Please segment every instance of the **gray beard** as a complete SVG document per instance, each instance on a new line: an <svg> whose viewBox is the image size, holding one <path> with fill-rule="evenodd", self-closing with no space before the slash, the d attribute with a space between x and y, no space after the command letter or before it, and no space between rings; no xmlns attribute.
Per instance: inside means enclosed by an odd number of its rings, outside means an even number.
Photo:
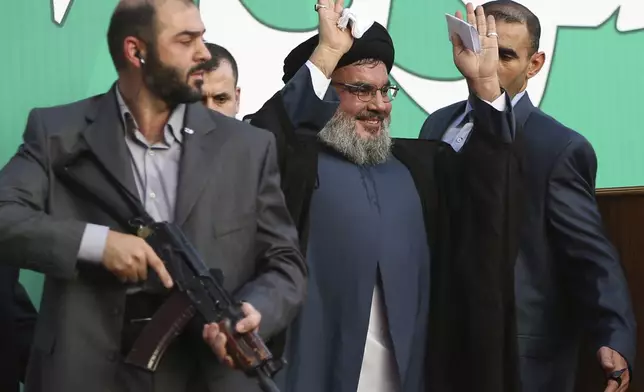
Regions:
<svg viewBox="0 0 644 392"><path fill-rule="evenodd" d="M359 165L374 165L384 163L389 159L391 151L392 141L389 130L390 122L390 118L386 118L382 123L382 130L376 135L366 139L359 136L357 132L357 120L338 110L333 117L319 133L318 136L321 141L343 155L350 161Z"/></svg>

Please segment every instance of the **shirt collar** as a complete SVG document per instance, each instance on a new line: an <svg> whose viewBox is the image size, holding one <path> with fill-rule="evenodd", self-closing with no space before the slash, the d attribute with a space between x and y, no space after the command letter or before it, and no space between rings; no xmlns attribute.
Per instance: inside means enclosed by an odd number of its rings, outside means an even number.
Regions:
<svg viewBox="0 0 644 392"><path fill-rule="evenodd" d="M165 128L165 137L169 136L168 133L169 131L180 144L183 140L183 127L186 108L186 104L180 104L172 111ZM125 116L128 114L132 117L136 126L136 121L124 100L117 85L115 89L120 112L122 123L126 124Z"/></svg>
<svg viewBox="0 0 644 392"><path fill-rule="evenodd" d="M513 98L511 102L512 107L514 107L525 94L526 94L527 90L523 90L517 94ZM466 105L465 112L466 116L472 109L471 103L470 102L468 98Z"/></svg>

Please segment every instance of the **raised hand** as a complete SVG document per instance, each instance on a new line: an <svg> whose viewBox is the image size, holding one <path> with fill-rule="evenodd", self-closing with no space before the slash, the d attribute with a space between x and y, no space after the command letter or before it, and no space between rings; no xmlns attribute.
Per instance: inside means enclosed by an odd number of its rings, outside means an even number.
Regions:
<svg viewBox="0 0 644 392"><path fill-rule="evenodd" d="M342 30L337 27L338 20L343 12L344 6L344 0L318 0L316 6L319 17L319 45L323 46L331 50L336 51L343 55L350 49L353 43L353 38L349 28Z"/></svg>
<svg viewBox="0 0 644 392"><path fill-rule="evenodd" d="M501 94L500 86L497 74L499 60L498 49L498 37L494 17L490 16L486 17L482 7L478 6L475 10L472 4L468 3L466 6L466 21L475 27L478 32L481 45L481 51L477 53L465 48L462 41L458 35L450 37L453 47L453 52L454 62L461 73L466 79L470 88L477 92L484 85L486 90L496 90L498 93L495 98ZM458 10L455 15L458 19L463 19L462 13ZM484 97L479 94L484 99L489 99Z"/></svg>
<svg viewBox="0 0 644 392"><path fill-rule="evenodd" d="M318 13L319 17L319 41L318 45L310 59L329 79L341 57L349 51L353 44L353 37L349 28L342 30L336 26L344 8L344 0L318 0L315 5L315 9Z"/></svg>

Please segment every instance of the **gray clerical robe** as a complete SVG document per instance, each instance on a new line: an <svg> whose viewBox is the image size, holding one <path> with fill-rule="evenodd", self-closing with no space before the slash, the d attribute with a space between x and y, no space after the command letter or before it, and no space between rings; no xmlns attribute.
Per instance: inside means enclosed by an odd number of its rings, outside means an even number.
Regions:
<svg viewBox="0 0 644 392"><path fill-rule="evenodd" d="M285 372L277 378L287 385L283 390L289 392L355 392L359 381L375 284L381 286L395 362L395 370L403 392L419 392L423 386L425 341L428 325L429 299L429 252L419 195L408 169L393 156L387 163L374 166L357 166L332 152L320 152L318 168L318 184L312 198L307 259L309 279L307 302L290 330L286 355L289 364Z"/></svg>

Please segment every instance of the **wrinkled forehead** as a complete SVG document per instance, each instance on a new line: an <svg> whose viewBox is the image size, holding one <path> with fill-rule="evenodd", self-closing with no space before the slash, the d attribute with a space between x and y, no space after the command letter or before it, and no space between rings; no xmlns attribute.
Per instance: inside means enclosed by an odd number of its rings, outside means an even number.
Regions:
<svg viewBox="0 0 644 392"><path fill-rule="evenodd" d="M383 86L389 82L389 76L386 65L380 61L362 61L349 65L345 66L334 71L332 78L334 80L346 83L358 83L356 82L371 84L377 86Z"/></svg>

